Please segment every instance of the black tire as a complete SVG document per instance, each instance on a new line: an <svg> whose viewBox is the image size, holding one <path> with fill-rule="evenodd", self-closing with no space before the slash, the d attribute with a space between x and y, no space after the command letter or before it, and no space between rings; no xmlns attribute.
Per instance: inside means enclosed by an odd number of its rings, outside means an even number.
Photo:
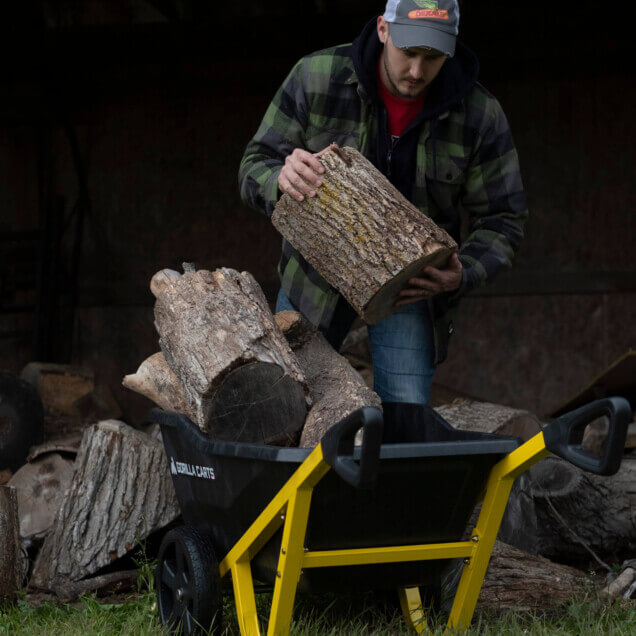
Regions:
<svg viewBox="0 0 636 636"><path fill-rule="evenodd" d="M42 402L35 388L27 382L6 371L0 371L0 469L8 468L14 472L24 464L30 447L42 443L44 431L44 419Z"/></svg>
<svg viewBox="0 0 636 636"><path fill-rule="evenodd" d="M170 632L188 636L204 634L220 634L222 625L222 598L218 562L210 543L200 532L190 526L182 526L169 531L165 536L160 547L155 575L155 584L159 614L161 623L169 628Z"/></svg>

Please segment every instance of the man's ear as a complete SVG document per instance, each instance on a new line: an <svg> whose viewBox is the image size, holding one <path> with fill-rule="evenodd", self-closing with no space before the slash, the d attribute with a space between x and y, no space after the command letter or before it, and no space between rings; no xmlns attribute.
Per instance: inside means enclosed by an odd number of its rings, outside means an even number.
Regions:
<svg viewBox="0 0 636 636"><path fill-rule="evenodd" d="M388 38L389 34L389 25L383 17L384 16L378 16L377 21L377 31L379 39L382 44L385 44Z"/></svg>

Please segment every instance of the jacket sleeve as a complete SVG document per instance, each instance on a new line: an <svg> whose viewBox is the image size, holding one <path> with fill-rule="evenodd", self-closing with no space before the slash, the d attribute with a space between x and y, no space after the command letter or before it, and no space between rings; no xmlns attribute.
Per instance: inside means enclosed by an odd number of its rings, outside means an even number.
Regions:
<svg viewBox="0 0 636 636"><path fill-rule="evenodd" d="M249 141L240 165L238 174L240 195L244 203L268 216L272 214L279 195L278 188L278 178L286 157L296 148L305 146L305 130L307 126L308 116L307 100L302 81L303 60L299 60L274 96L254 137Z"/></svg>
<svg viewBox="0 0 636 636"><path fill-rule="evenodd" d="M506 117L497 100L491 97L481 123L477 146L468 168L465 189L461 202L468 215L469 234L462 244L458 255L463 267L461 287L453 296L453 300L484 283L500 270L511 267L513 259L523 237L523 228L528 215L526 200L520 173L517 154Z"/></svg>

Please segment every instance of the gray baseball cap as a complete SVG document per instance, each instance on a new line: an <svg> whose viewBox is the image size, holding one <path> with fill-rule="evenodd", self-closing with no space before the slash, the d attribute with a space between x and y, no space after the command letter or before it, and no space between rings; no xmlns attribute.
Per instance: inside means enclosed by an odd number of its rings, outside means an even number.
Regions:
<svg viewBox="0 0 636 636"><path fill-rule="evenodd" d="M459 20L459 9L457 0L388 0L383 17L390 25L390 33L393 44L399 48L418 47L429 47L440 51L450 56L454 56Z"/></svg>

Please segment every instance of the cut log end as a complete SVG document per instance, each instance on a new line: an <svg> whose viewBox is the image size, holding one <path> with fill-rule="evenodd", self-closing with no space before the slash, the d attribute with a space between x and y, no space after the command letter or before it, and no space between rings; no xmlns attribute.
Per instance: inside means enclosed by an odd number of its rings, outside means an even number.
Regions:
<svg viewBox="0 0 636 636"><path fill-rule="evenodd" d="M364 309L363 318L367 324L375 324L386 318L395 311L395 304L399 297L399 292L408 286L408 280L421 274L425 267L429 266L437 268L443 267L455 250L445 247L441 247L428 254L416 260L381 287L371 299Z"/></svg>
<svg viewBox="0 0 636 636"><path fill-rule="evenodd" d="M302 427L306 413L306 404L303 387L275 364L256 362L241 366L228 374L214 396L205 419L206 426L216 439L228 441L237 441L249 443L291 445L296 442L297 433Z"/></svg>

